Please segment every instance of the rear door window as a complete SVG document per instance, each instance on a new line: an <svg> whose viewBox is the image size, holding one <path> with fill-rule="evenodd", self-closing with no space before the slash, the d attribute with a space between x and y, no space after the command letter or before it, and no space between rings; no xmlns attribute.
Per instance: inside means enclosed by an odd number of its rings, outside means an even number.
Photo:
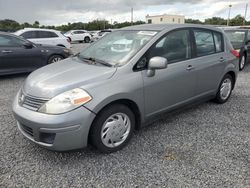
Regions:
<svg viewBox="0 0 250 188"><path fill-rule="evenodd" d="M58 37L54 32L46 31L38 31L38 37L41 38L53 38Z"/></svg>
<svg viewBox="0 0 250 188"><path fill-rule="evenodd" d="M250 40L250 30L248 30L248 32L247 39Z"/></svg>
<svg viewBox="0 0 250 188"><path fill-rule="evenodd" d="M33 39L37 38L37 32L35 31L27 31L22 34L20 35L26 39Z"/></svg>
<svg viewBox="0 0 250 188"><path fill-rule="evenodd" d="M215 45L213 37L213 35L212 31L202 30L194 30L195 41L196 45L196 52L198 57L212 54L216 52Z"/></svg>

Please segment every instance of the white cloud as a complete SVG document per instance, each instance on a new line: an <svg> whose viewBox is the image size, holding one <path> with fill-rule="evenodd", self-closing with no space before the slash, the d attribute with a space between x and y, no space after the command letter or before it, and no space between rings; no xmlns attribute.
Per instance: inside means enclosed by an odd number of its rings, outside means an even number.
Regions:
<svg viewBox="0 0 250 188"><path fill-rule="evenodd" d="M0 0L0 19L3 19L7 18L16 20L20 22L33 22L37 20L42 24L49 25L58 25L64 23L81 21L82 22L87 22L96 19L106 19L121 22L126 21L130 21L130 11L131 7L134 7L134 16L135 20L145 20L145 16L148 14L161 14L165 13L174 14L182 14L189 18L203 19L214 16L218 16L226 18L228 13L228 9L229 1L223 0L192 0L188 2L184 0L179 0L175 1L169 0L92 0L90 1L84 0L14 0ZM244 15L245 5L249 0L231 0L230 3L233 5L232 10L232 16L239 14ZM250 19L249 13L248 15L247 19Z"/></svg>

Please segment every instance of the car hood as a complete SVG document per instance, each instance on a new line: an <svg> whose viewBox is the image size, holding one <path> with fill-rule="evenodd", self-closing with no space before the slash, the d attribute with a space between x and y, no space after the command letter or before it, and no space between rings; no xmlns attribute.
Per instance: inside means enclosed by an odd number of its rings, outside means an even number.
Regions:
<svg viewBox="0 0 250 188"><path fill-rule="evenodd" d="M107 67L100 65L91 65L87 64L76 57L72 57L62 61L46 66L35 71L29 75L24 84L22 89L25 94L36 97L49 99L63 92L79 87L84 88L84 86L96 82L111 78L114 74L118 68L111 67Z"/></svg>

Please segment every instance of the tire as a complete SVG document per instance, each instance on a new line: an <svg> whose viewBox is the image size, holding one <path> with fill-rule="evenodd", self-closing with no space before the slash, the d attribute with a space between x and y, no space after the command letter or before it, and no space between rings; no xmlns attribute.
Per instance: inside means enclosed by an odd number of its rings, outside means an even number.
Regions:
<svg viewBox="0 0 250 188"><path fill-rule="evenodd" d="M241 72L244 68L246 63L246 55L242 55L241 59L240 57L239 65L239 69Z"/></svg>
<svg viewBox="0 0 250 188"><path fill-rule="evenodd" d="M63 59L64 59L62 56L58 55L52 55L48 60L47 64L51 64L62 60Z"/></svg>
<svg viewBox="0 0 250 188"><path fill-rule="evenodd" d="M111 153L120 150L127 145L132 136L135 126L135 118L134 114L127 106L120 104L115 104L105 108L98 114L91 127L90 134L90 143L98 150L103 153Z"/></svg>
<svg viewBox="0 0 250 188"><path fill-rule="evenodd" d="M90 42L90 38L89 37L85 37L84 40L85 43L89 43Z"/></svg>
<svg viewBox="0 0 250 188"><path fill-rule="evenodd" d="M223 78L220 84L218 91L216 95L215 102L219 104L223 104L226 103L229 99L232 93L234 82L234 81L231 75L227 74L223 77Z"/></svg>

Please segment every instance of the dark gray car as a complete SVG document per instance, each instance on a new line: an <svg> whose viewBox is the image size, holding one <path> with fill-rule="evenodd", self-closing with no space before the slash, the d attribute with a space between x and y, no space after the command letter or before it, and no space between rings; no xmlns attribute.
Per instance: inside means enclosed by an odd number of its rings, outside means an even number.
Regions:
<svg viewBox="0 0 250 188"><path fill-rule="evenodd" d="M244 69L245 65L250 61L250 30L246 29L224 29L226 33L234 48L235 49L239 52L239 69L240 71Z"/></svg>
<svg viewBox="0 0 250 188"><path fill-rule="evenodd" d="M213 100L221 104L228 100L235 85L238 69L236 54L222 30L211 27L192 25L143 25L130 27L115 31L94 43L77 55L62 61L42 68L32 73L27 79L18 93L13 104L14 115L17 120L19 130L30 140L46 148L59 151L76 149L84 147L89 143L101 151L107 153L116 151L124 147L132 137L134 129L138 129L144 126L151 120L161 114L201 100Z"/></svg>
<svg viewBox="0 0 250 188"><path fill-rule="evenodd" d="M44 45L35 44L20 37L11 34L0 32L0 75L12 74L17 73L31 72L32 71L48 64L56 62L68 57L72 54L71 50L61 47L56 46Z"/></svg>

